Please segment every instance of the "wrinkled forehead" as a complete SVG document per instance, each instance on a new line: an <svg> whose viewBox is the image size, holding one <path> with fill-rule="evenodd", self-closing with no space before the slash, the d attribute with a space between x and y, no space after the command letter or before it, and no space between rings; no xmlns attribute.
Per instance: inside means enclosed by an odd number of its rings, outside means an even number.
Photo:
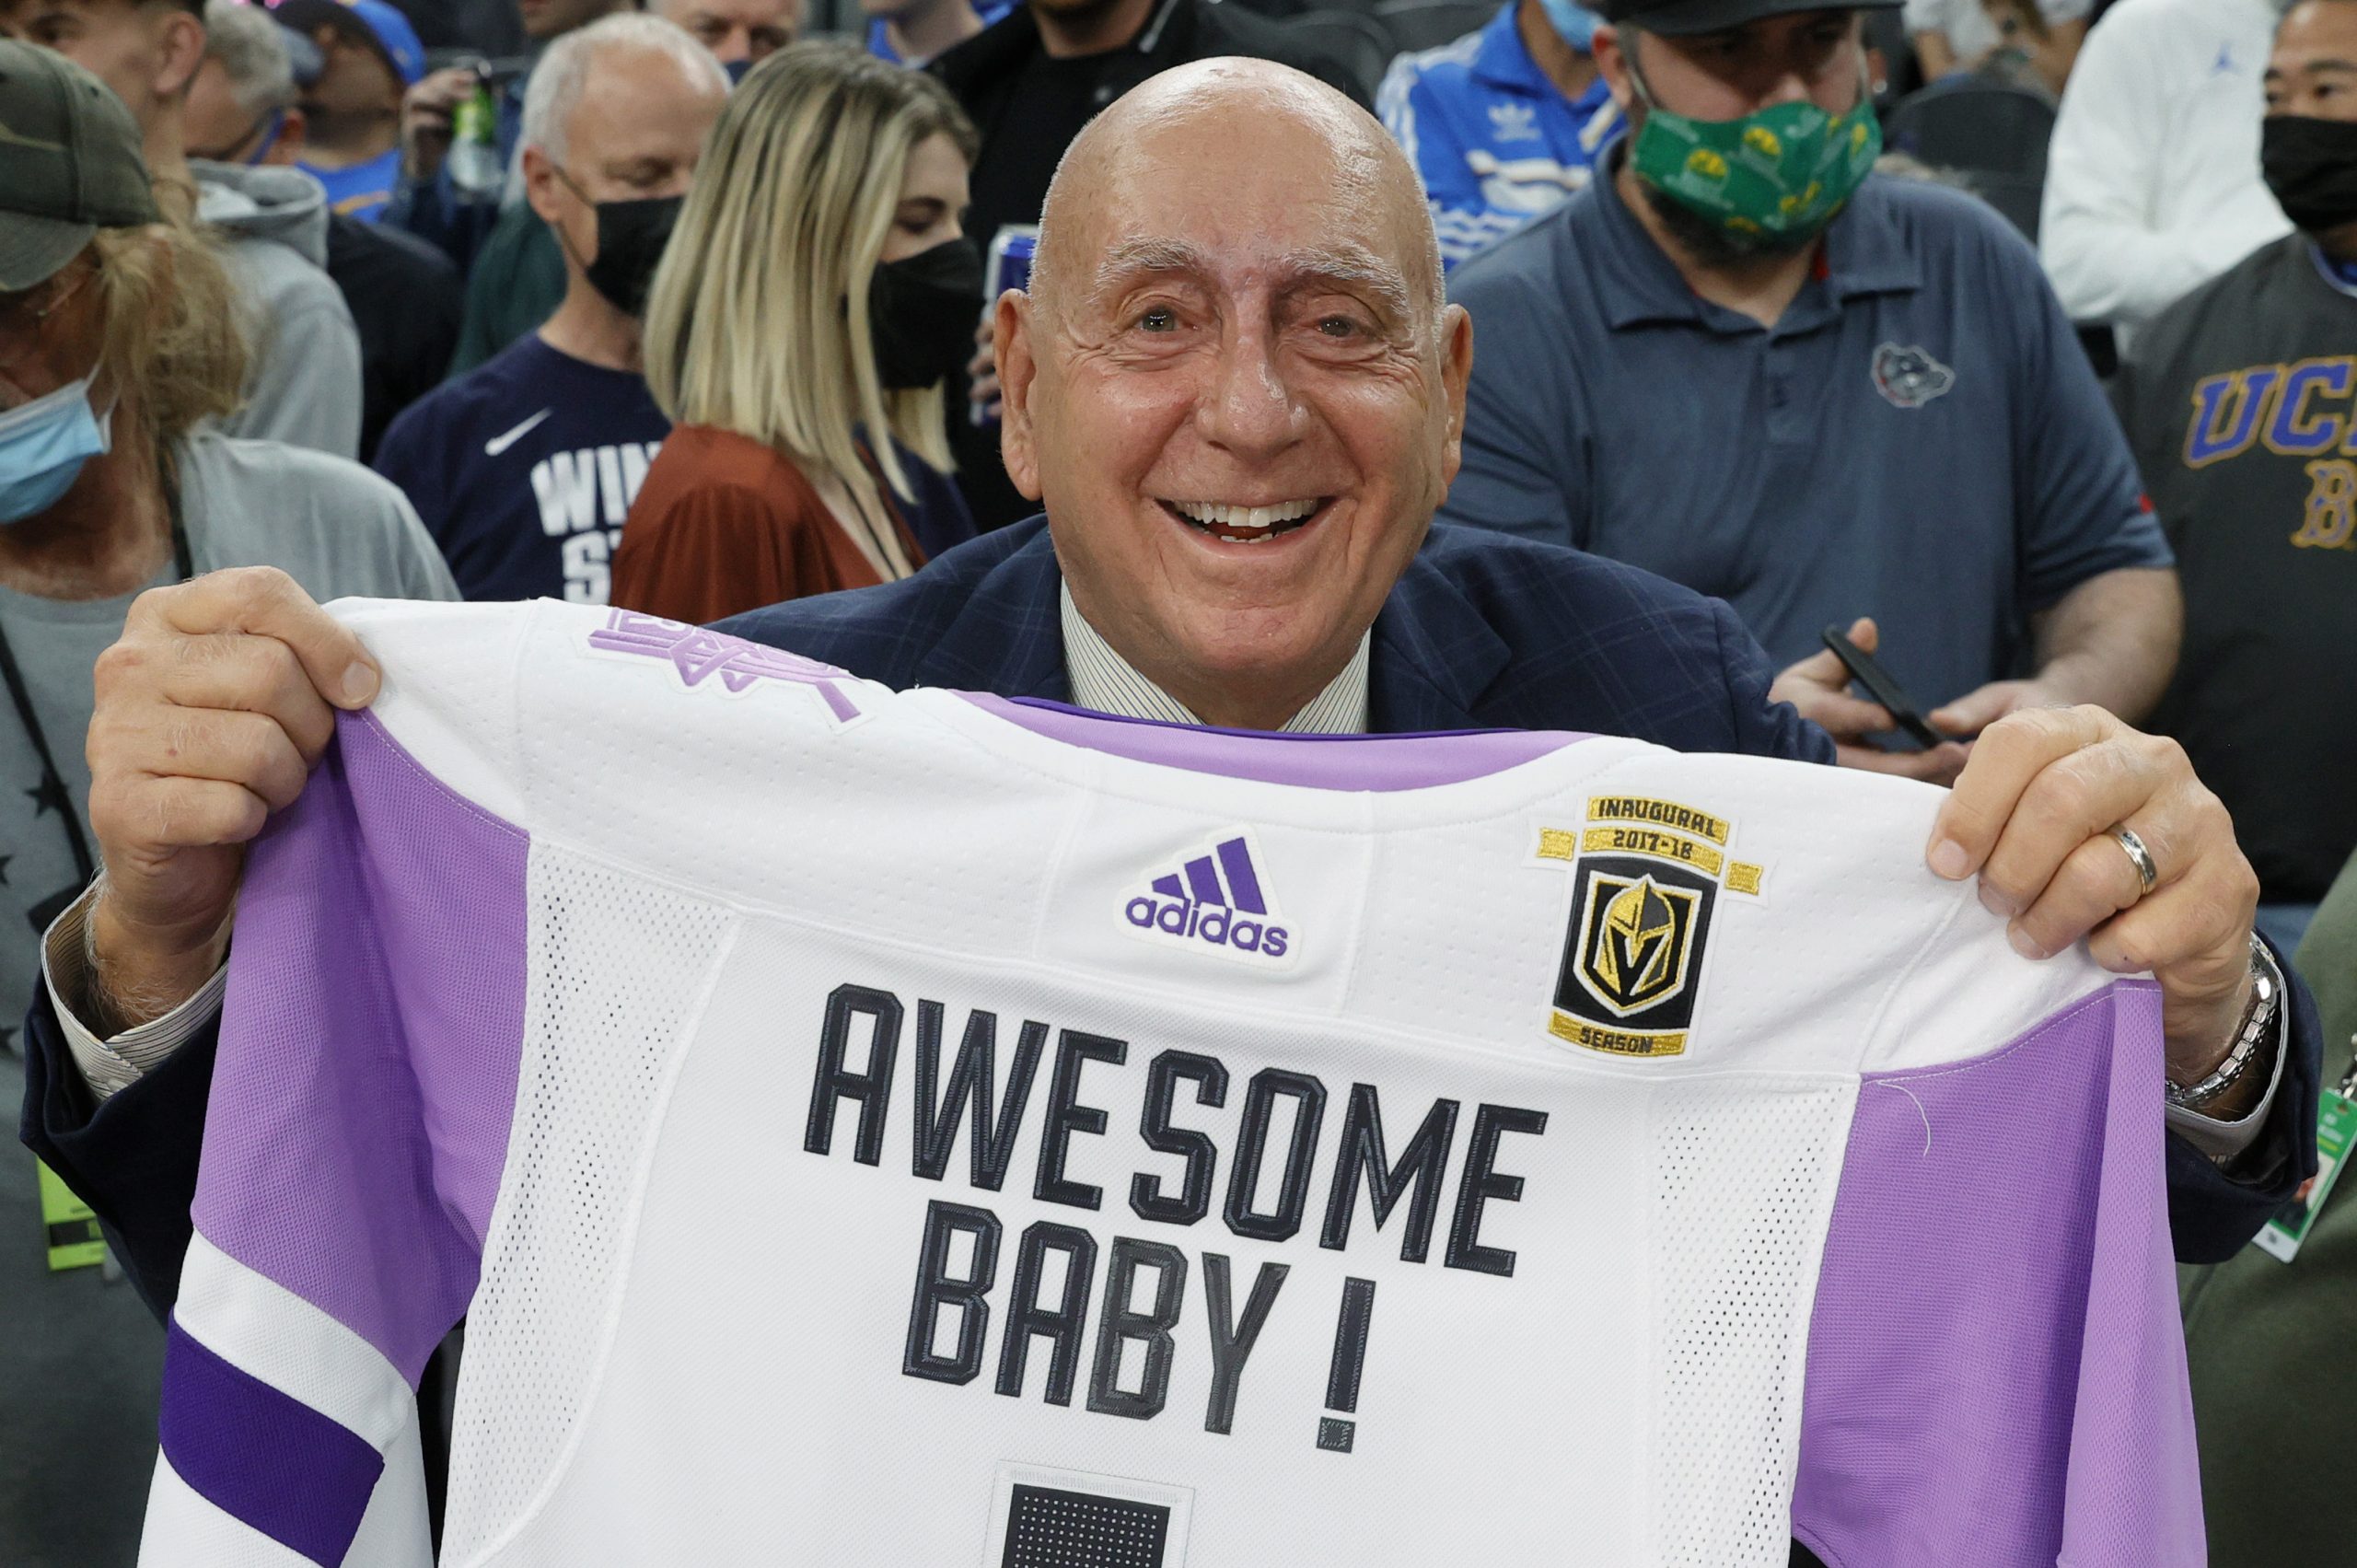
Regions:
<svg viewBox="0 0 2357 1568"><path fill-rule="evenodd" d="M1054 219L1073 228L1052 238L1057 288L1075 306L1107 304L1143 278L1176 277L1210 290L1238 296L1329 285L1345 285L1391 308L1402 319L1438 305L1426 273L1431 243L1425 208L1405 168L1392 168L1378 146L1313 122L1280 118L1253 126L1206 115L1150 126L1108 148L1074 202L1060 204Z"/></svg>

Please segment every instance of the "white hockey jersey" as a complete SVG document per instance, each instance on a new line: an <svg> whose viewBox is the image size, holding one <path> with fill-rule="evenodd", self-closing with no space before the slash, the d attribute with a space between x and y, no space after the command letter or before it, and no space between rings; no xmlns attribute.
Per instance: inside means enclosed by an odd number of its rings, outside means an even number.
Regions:
<svg viewBox="0 0 2357 1568"><path fill-rule="evenodd" d="M2157 993L2073 956L2024 962L1972 896L1922 865L1936 791L1871 775L1557 734L1318 738L1178 729L943 691L893 692L778 652L628 612L558 605L433 607L347 601L337 609L386 666L386 690L255 850L242 896L191 1251L173 1323L145 1564L414 1568L429 1560L411 1388L432 1346L468 1317L442 1562L461 1565L777 1564L803 1568L1781 1568L1795 1533L1838 1568L2172 1568L2202 1561L2200 1516L2165 1222Z"/></svg>

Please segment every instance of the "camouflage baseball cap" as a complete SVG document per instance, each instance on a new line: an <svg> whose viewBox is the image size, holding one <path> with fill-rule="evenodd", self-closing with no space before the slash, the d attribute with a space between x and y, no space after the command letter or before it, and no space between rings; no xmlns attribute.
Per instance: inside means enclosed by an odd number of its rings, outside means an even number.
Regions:
<svg viewBox="0 0 2357 1568"><path fill-rule="evenodd" d="M0 293L27 289L52 276L87 245L98 228L131 226L159 221L141 149L141 136L126 108L99 79L52 51L0 39Z"/></svg>

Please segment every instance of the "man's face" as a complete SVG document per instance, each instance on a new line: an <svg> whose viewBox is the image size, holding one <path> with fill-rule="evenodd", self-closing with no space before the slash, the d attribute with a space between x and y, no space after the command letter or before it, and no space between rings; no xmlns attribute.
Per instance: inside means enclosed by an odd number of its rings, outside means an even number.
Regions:
<svg viewBox="0 0 2357 1568"><path fill-rule="evenodd" d="M236 99L226 71L218 60L208 57L200 66L188 93L184 124L189 157L232 164L249 163L290 164L299 159L298 117L266 112L255 118Z"/></svg>
<svg viewBox="0 0 2357 1568"><path fill-rule="evenodd" d="M517 0L524 31L535 42L545 42L621 8L611 0Z"/></svg>
<svg viewBox="0 0 2357 1568"><path fill-rule="evenodd" d="M1808 100L1832 114L1845 113L1858 104L1864 90L1863 54L1855 12L1831 9L1770 17L1721 32L1680 38L1646 33L1638 43L1635 65L1656 105L1671 112L1703 121L1731 121L1774 105ZM1647 111L1630 75L1629 35L1608 28L1598 29L1596 57L1624 112L1639 124Z"/></svg>
<svg viewBox="0 0 2357 1568"><path fill-rule="evenodd" d="M1049 297L1002 303L997 348L1007 390L1005 447L1010 473L1026 494L1045 500L1062 571L1085 616L1118 647L1201 714L1202 697L1282 680L1286 671L1339 669L1417 548L1456 469L1471 334L1460 308L1440 309L1417 257L1427 253L1420 204L1404 168L1387 182L1373 154L1337 146L1314 122L1273 115L1239 151L1231 115L1201 113L1155 125L1102 160L1102 177L1065 206L1056 282Z"/></svg>
<svg viewBox="0 0 2357 1568"><path fill-rule="evenodd" d="M2357 6L2343 0L2307 0L2287 12L2278 30L2263 81L2268 114L2357 122Z"/></svg>
<svg viewBox="0 0 2357 1568"><path fill-rule="evenodd" d="M561 169L540 148L528 147L524 157L528 192L536 214L559 230L571 269L595 259L597 250L595 203L684 194L726 95L716 87L689 77L678 61L643 49L606 46L593 55L579 99L565 124L564 161Z"/></svg>
<svg viewBox="0 0 2357 1568"><path fill-rule="evenodd" d="M29 42L54 49L99 77L123 102L145 131L181 96L202 59L203 25L185 9L160 0L20 0L14 13L16 34Z"/></svg>
<svg viewBox="0 0 2357 1568"><path fill-rule="evenodd" d="M95 250L87 249L45 283L17 293L0 293L0 414L89 375L98 358L100 319Z"/></svg>
<svg viewBox="0 0 2357 1568"><path fill-rule="evenodd" d="M758 62L793 42L800 31L802 0L668 0L656 7L658 13L689 31L724 64Z"/></svg>
<svg viewBox="0 0 2357 1568"><path fill-rule="evenodd" d="M318 79L303 92L306 112L353 120L389 120L399 115L403 88L396 74L377 49L340 28L324 26L313 30L312 39L320 52L323 68Z"/></svg>

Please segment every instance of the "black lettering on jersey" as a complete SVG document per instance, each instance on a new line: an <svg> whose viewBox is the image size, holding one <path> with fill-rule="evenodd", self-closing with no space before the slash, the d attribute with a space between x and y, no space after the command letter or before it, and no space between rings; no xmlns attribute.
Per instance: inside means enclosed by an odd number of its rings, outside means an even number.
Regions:
<svg viewBox="0 0 2357 1568"><path fill-rule="evenodd" d="M1126 1060L1127 1043L1121 1040L1066 1028L1060 1035L1056 1063L1050 1087L1040 1157L1035 1182L1035 1195L1039 1201L1094 1210L1101 1205L1101 1190L1094 1185L1065 1179L1064 1167L1069 1138L1075 1132L1102 1135L1109 1121L1103 1109L1077 1104L1080 1074L1086 1061L1120 1064Z"/></svg>
<svg viewBox="0 0 2357 1568"><path fill-rule="evenodd" d="M1271 1067L1254 1075L1248 1087L1227 1195L1225 1216L1229 1228L1238 1236L1271 1241L1287 1240L1298 1231L1309 1190L1311 1166L1326 1097L1324 1086L1315 1076ZM1275 1211L1263 1215L1252 1207L1269 1135L1274 1101L1280 1095L1295 1100L1297 1109Z"/></svg>
<svg viewBox="0 0 2357 1568"><path fill-rule="evenodd" d="M1206 1252L1203 1260L1213 1363L1213 1378L1204 1425L1206 1431L1227 1435L1232 1430L1241 1376L1256 1341L1269 1318L1289 1270L1288 1264L1262 1262L1239 1320L1233 1313L1230 1259L1223 1255Z"/></svg>
<svg viewBox="0 0 2357 1568"><path fill-rule="evenodd" d="M1385 1225L1411 1182L1414 1185L1400 1251L1402 1261L1424 1262L1452 1144L1458 1101L1436 1099L1395 1166L1387 1167L1378 1096L1375 1085L1353 1084L1346 1111L1320 1245L1333 1250L1346 1248L1363 1174L1367 1184L1376 1228Z"/></svg>
<svg viewBox="0 0 2357 1568"><path fill-rule="evenodd" d="M860 1104L854 1158L872 1167L880 1163L894 1061L904 1013L902 1003L888 992L846 983L830 992L822 1027L819 1061L806 1131L806 1150L822 1156L830 1154L838 1102L849 1098ZM863 1016L872 1019L865 1072L853 1072L847 1067L845 1058L853 1017Z"/></svg>
<svg viewBox="0 0 2357 1568"><path fill-rule="evenodd" d="M1445 1260L1447 1266L1511 1277L1516 1255L1511 1250L1481 1246L1478 1237L1484 1206L1489 1201L1514 1202L1520 1200L1525 1178L1495 1171L1499 1141L1504 1132L1543 1133L1549 1120L1545 1111L1483 1103L1477 1109Z"/></svg>
<svg viewBox="0 0 2357 1568"><path fill-rule="evenodd" d="M1166 1404L1174 1345L1172 1332L1183 1302L1188 1268L1186 1258L1175 1248L1156 1242L1117 1236L1112 1246L1101 1307L1087 1407L1094 1411L1141 1420L1155 1417ZM1129 1342L1144 1342L1146 1355L1139 1389L1132 1391L1119 1387L1122 1346ZM1143 1311L1131 1306L1137 1272L1149 1268L1156 1273L1152 1304Z"/></svg>
<svg viewBox="0 0 2357 1568"><path fill-rule="evenodd" d="M1130 1205L1141 1218L1180 1225L1195 1225L1208 1214L1218 1149L1207 1133L1196 1130L1173 1128L1170 1122L1178 1080L1186 1079L1195 1084L1195 1104L1213 1109L1224 1108L1229 1074L1223 1063L1207 1056L1176 1050L1160 1052L1150 1064L1145 1097L1141 1114L1141 1140L1156 1152L1181 1156L1186 1163L1183 1183L1178 1198L1164 1197L1161 1178L1144 1172L1132 1176Z"/></svg>
<svg viewBox="0 0 2357 1568"><path fill-rule="evenodd" d="M1005 1324L995 1391L1004 1396L1021 1397L1029 1345L1034 1335L1046 1335L1052 1345L1045 1398L1051 1404L1069 1405L1076 1375L1097 1257L1097 1244L1085 1230L1042 1220L1027 1227L1021 1238ZM1060 1251L1064 1257L1063 1283L1060 1301L1050 1307L1038 1301L1047 1251Z"/></svg>
<svg viewBox="0 0 2357 1568"><path fill-rule="evenodd" d="M1050 1026L1028 1019L1022 1025L1008 1075L1004 1104L993 1121L996 1015L978 1008L970 1013L946 1090L936 1094L945 1008L939 1001L919 1000L915 1051L913 1172L922 1179L941 1181L955 1148L960 1109L970 1109L971 1127L970 1153L971 1186L994 1192L1002 1187Z"/></svg>
<svg viewBox="0 0 2357 1568"><path fill-rule="evenodd" d="M916 1285L904 1348L903 1375L958 1385L970 1383L980 1374L990 1312L986 1297L994 1283L1002 1225L995 1216L981 1208L935 1201L928 1205ZM939 1308L953 1307L959 1313L956 1351L945 1357L934 1348ZM953 1277L948 1269L952 1237L962 1233L974 1238L971 1273L965 1278Z"/></svg>

